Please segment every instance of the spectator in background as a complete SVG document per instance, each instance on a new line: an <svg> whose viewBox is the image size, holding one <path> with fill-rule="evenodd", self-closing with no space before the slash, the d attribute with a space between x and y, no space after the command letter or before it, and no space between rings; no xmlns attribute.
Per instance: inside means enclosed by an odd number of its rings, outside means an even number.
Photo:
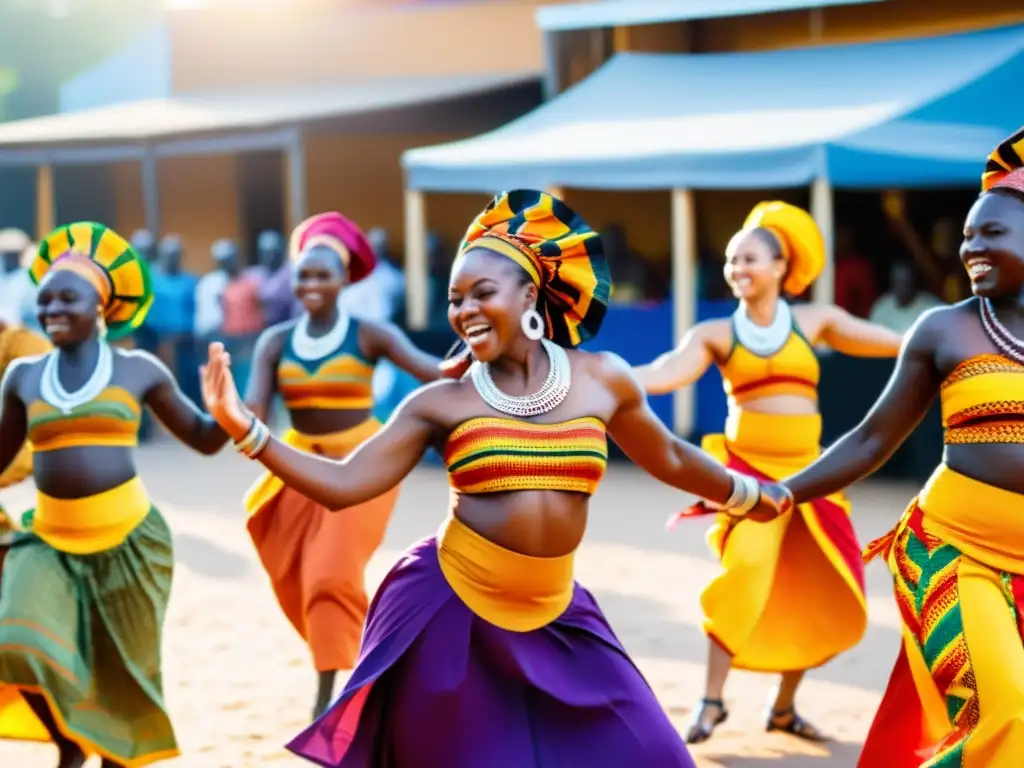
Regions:
<svg viewBox="0 0 1024 768"><path fill-rule="evenodd" d="M869 320L902 334L910 328L920 315L929 309L943 305L941 301L932 294L920 290L916 272L911 263L904 261L897 261L891 266L889 291L880 296L871 311Z"/></svg>
<svg viewBox="0 0 1024 768"><path fill-rule="evenodd" d="M216 258L228 277L221 298L223 317L221 330L226 341L246 339L258 335L264 327L264 318L260 296L260 278L258 272L242 270L242 263L237 244L233 240L225 239L215 244Z"/></svg>
<svg viewBox="0 0 1024 768"><path fill-rule="evenodd" d="M852 231L843 226L836 229L835 248L834 300L837 305L856 317L867 318L879 295L874 268L870 261L861 254L855 244Z"/></svg>
<svg viewBox="0 0 1024 768"><path fill-rule="evenodd" d="M202 348L200 352L204 360L206 355L205 347L210 342L221 338L224 319L222 300L223 295L230 278L226 264L235 254L233 244L227 240L219 240L210 248L214 263L214 268L200 278L196 286L194 332L196 340Z"/></svg>
<svg viewBox="0 0 1024 768"><path fill-rule="evenodd" d="M155 237L148 229L138 229L132 235L130 241L133 248L144 258L148 265L153 266L157 258Z"/></svg>
<svg viewBox="0 0 1024 768"><path fill-rule="evenodd" d="M32 247L31 239L24 231L12 228L0 230L0 323L13 327L22 326L38 330L36 299L36 289L30 277L27 269L23 266L25 255Z"/></svg>
<svg viewBox="0 0 1024 768"><path fill-rule="evenodd" d="M962 232L958 220L950 218L940 219L933 224L929 233L929 243L920 236L908 217L906 203L902 193L890 191L883 194L882 199L883 210L892 227L910 253L931 292L948 303L955 303L968 297L971 293L968 277L960 262L959 255Z"/></svg>
<svg viewBox="0 0 1024 768"><path fill-rule="evenodd" d="M259 299L266 326L272 326L288 320L296 315L298 309L292 282L292 269L286 258L286 243L280 232L265 229L260 235L257 242L257 255L260 271Z"/></svg>
<svg viewBox="0 0 1024 768"><path fill-rule="evenodd" d="M373 228L367 234L367 239L376 255L377 263L373 270L367 277L342 291L340 298L342 307L355 317L376 322L393 322L398 314L405 296L405 278L403 272L391 260L386 232L381 228Z"/></svg>
<svg viewBox="0 0 1024 768"><path fill-rule="evenodd" d="M645 271L644 258L630 249L624 227L620 224L611 224L601 236L612 277L614 287L612 302L624 304L644 301Z"/></svg>
<svg viewBox="0 0 1024 768"><path fill-rule="evenodd" d="M138 229L132 235L130 241L131 245L142 257L152 273L155 266L156 254L155 240L153 234L148 229ZM132 340L136 348L154 354L158 353L158 337L147 317L147 319L132 335Z"/></svg>
<svg viewBox="0 0 1024 768"><path fill-rule="evenodd" d="M152 272L154 307L147 318L146 325L156 333L160 357L178 378L183 369L183 356L187 343L191 340L195 315L195 300L199 279L182 269L183 247L180 237L169 235L161 239L157 248L156 262Z"/></svg>

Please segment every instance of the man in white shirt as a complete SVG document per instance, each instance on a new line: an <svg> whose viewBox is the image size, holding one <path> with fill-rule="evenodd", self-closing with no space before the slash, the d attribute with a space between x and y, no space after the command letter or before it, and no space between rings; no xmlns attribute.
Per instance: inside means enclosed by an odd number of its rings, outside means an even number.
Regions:
<svg viewBox="0 0 1024 768"><path fill-rule="evenodd" d="M194 333L197 340L202 343L212 340L223 329L224 313L221 299L230 279L224 263L234 257L234 250L230 241L222 239L213 244L211 252L215 265L213 269L198 280L195 296L195 312Z"/></svg>
<svg viewBox="0 0 1024 768"><path fill-rule="evenodd" d="M891 265L889 290L876 301L869 314L869 320L900 333L905 333L924 312L934 307L943 305L941 301L931 293L920 291L913 267L909 262L899 261Z"/></svg>
<svg viewBox="0 0 1024 768"><path fill-rule="evenodd" d="M23 265L27 253L32 246L31 240L25 232L12 228L0 230L0 322L9 326L38 327L36 300L36 289L32 282L27 269Z"/></svg>
<svg viewBox="0 0 1024 768"><path fill-rule="evenodd" d="M367 238L377 257L377 265L369 275L359 282L344 289L340 296L341 307L357 318L379 322L388 322L393 321L405 296L405 280L403 272L395 266L391 260L388 252L386 232L380 228L374 228L367 233Z"/></svg>

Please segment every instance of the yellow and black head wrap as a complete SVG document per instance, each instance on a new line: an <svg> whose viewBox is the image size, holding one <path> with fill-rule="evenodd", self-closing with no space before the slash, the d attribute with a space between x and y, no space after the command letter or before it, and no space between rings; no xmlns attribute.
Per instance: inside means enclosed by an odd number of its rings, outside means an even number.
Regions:
<svg viewBox="0 0 1024 768"><path fill-rule="evenodd" d="M782 257L787 263L788 269L782 288L788 295L797 296L803 294L819 275L824 267L826 255L824 241L819 228L811 215L799 207L780 201L761 202L751 211L743 225L743 230L760 228L769 231L779 243Z"/></svg>
<svg viewBox="0 0 1024 768"><path fill-rule="evenodd" d="M108 338L114 340L126 336L141 325L153 302L153 293L151 279L146 262L125 239L112 230L99 224L88 222L78 222L56 229L41 242L28 272L37 286L46 274L57 269L74 272L95 288L99 297Z"/></svg>
<svg viewBox="0 0 1024 768"><path fill-rule="evenodd" d="M600 236L577 214L562 201L545 192L530 190L515 190L497 195L469 226L457 258L475 248L482 248L507 257L522 267L538 287L541 297L538 308L544 317L547 338L564 347L576 347L597 334L606 312L611 290L611 279Z"/></svg>
<svg viewBox="0 0 1024 768"><path fill-rule="evenodd" d="M1010 189L1024 195L1024 125L1013 134L1000 143L987 158L982 177L982 190L987 191L998 188Z"/></svg>

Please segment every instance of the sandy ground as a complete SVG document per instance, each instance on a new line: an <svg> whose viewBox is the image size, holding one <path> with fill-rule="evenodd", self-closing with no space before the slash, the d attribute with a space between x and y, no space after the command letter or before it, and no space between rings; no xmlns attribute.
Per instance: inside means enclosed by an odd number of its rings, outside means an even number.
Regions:
<svg viewBox="0 0 1024 768"><path fill-rule="evenodd" d="M140 471L156 503L164 510L175 532L178 565L165 638L165 674L167 695L183 750L182 758L160 764L184 768L236 768L308 765L284 752L281 746L307 723L316 681L304 646L281 615L244 530L239 499L258 469L229 451L208 460L171 445L159 444L140 450ZM578 579L593 590L620 638L643 670L679 729L684 729L702 687L705 640L700 631L699 591L717 568L703 544L704 523L694 520L668 534L663 527L668 514L686 504L686 498L625 465L613 465L592 506L590 530L578 558ZM764 733L762 711L774 679L766 676L735 672L726 691L731 716L709 743L693 748L701 768L852 768L898 649L898 618L884 567L873 562L868 572L871 625L866 638L857 648L810 675L799 699L800 711L837 739L827 748L806 745L790 737ZM375 586L404 546L436 529L444 514L447 490L442 470L424 466L406 481L384 546L371 563L367 579ZM911 486L870 483L853 489L856 527L863 542L887 531L915 489ZM0 743L0 766L52 767L56 761L52 746ZM3 501L12 510L31 504L31 487L4 490Z"/></svg>

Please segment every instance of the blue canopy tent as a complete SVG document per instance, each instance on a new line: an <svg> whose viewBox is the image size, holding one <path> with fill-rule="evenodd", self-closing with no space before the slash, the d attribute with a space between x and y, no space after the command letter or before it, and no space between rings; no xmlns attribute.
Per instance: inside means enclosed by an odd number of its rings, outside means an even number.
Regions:
<svg viewBox="0 0 1024 768"><path fill-rule="evenodd" d="M580 83L525 116L487 134L457 142L407 151L403 157L408 186L407 241L415 249L424 191L485 192L511 188L672 189L673 233L673 326L659 342L664 350L698 320L692 288L696 249L692 189L755 189L811 185L812 210L829 243L832 229L831 189L977 185L985 155L1024 119L1020 104L1010 97L1024 77L1024 25L942 37L752 53L696 54L620 54ZM676 398L674 423L679 432L691 432L694 417L688 396ZM831 301L832 278L827 267L815 298Z"/></svg>

